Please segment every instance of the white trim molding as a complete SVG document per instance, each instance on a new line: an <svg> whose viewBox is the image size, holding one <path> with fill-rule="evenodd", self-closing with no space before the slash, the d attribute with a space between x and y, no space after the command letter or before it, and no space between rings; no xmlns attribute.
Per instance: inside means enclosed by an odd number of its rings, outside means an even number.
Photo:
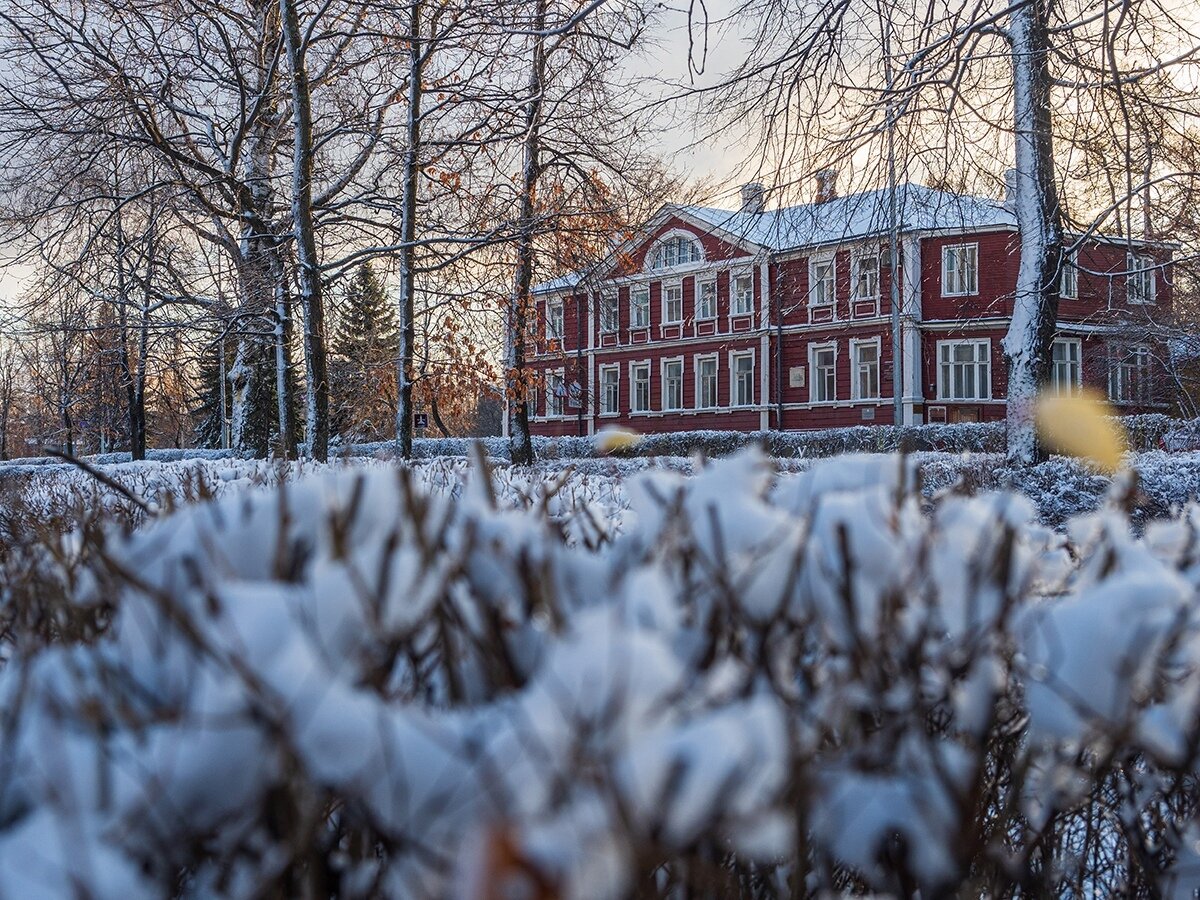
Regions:
<svg viewBox="0 0 1200 900"><path fill-rule="evenodd" d="M807 346L809 366L809 404L815 406L832 405L838 403L838 381L837 374L839 349L837 340L820 342L810 342ZM828 386L818 380L818 364L816 358L817 353L831 350L833 354L832 370L833 378L833 393L832 397L817 398L819 383L823 389Z"/></svg>

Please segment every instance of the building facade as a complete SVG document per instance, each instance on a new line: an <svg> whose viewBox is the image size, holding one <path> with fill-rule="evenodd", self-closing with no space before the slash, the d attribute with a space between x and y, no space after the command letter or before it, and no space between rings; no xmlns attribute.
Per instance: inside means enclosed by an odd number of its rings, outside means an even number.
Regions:
<svg viewBox="0 0 1200 900"><path fill-rule="evenodd" d="M665 206L637 238L621 246L596 271L538 287L530 429L540 435L587 435L609 424L650 432L702 429L749 430L802 430L894 422L894 367L898 360L902 416L904 423L984 421L1004 418L1007 371L1002 344L1009 323L1018 268L1019 242L1013 210L1003 201L954 195L915 185L898 187L894 206L887 190L837 197L825 182L816 203L776 210L763 209L761 187L747 186L739 212L702 207ZM1161 329L1170 316L1171 248L1137 241L1092 238L1069 241L1073 248L1063 274L1051 389L1072 392L1087 384L1103 391L1126 413L1166 408L1172 395ZM899 341L893 339L892 244L896 247Z"/></svg>

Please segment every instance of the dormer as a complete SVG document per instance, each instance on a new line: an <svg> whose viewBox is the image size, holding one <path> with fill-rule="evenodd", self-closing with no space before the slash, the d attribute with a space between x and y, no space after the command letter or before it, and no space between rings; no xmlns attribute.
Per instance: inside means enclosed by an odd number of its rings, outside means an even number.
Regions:
<svg viewBox="0 0 1200 900"><path fill-rule="evenodd" d="M648 272L655 273L667 272L691 268L701 265L705 262L703 247L696 236L688 232L676 229L666 233L652 246L646 256L645 268Z"/></svg>

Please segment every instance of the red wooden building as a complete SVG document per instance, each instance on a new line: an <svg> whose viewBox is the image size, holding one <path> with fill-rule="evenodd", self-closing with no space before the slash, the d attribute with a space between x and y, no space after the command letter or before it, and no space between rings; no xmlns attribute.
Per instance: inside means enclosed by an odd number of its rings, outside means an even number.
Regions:
<svg viewBox="0 0 1200 900"><path fill-rule="evenodd" d="M894 422L891 280L892 220L888 190L837 197L826 179L814 203L774 210L764 209L761 186L746 186L741 211L668 205L595 272L538 286L536 350L532 364L539 377L529 399L532 431L544 435L589 434L610 423L648 432L700 429L796 430ZM907 423L995 420L1005 416L1006 369L1002 346L1011 313L1020 250L1014 213L1006 202L951 194L907 183L896 190L902 418ZM1053 389L1071 391L1093 384L1127 412L1165 407L1171 396L1164 345L1150 337L1170 314L1170 249L1160 244L1096 237L1075 241L1062 279L1058 329L1054 345Z"/></svg>

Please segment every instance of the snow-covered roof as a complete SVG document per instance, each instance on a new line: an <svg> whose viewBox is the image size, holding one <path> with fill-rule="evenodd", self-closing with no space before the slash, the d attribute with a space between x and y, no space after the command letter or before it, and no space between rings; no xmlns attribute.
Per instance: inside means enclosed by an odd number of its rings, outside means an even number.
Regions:
<svg viewBox="0 0 1200 900"><path fill-rule="evenodd" d="M819 203L809 203L756 213L750 213L705 206L666 205L652 221L675 215L691 220L735 240L777 252L855 240L886 233L890 226L890 191L885 188L852 194ZM901 232L1017 227L1015 213L999 201L990 198L956 194L910 183L897 186L896 196ZM573 287L581 281L582 273L574 273L537 285L533 290L536 294L551 293Z"/></svg>
<svg viewBox="0 0 1200 900"><path fill-rule="evenodd" d="M578 282L580 277L579 273L571 273L534 285L531 291L536 294L545 293L552 293L557 291L564 290L574 287Z"/></svg>
<svg viewBox="0 0 1200 900"><path fill-rule="evenodd" d="M886 188L852 194L819 203L811 203L754 213L736 212L704 206L679 206L673 208L714 228L772 251L781 251L858 239L886 232L890 226L890 192ZM896 199L902 231L914 231L971 228L1016 227L1015 214L1000 202L990 198L955 194L909 183L898 186Z"/></svg>

